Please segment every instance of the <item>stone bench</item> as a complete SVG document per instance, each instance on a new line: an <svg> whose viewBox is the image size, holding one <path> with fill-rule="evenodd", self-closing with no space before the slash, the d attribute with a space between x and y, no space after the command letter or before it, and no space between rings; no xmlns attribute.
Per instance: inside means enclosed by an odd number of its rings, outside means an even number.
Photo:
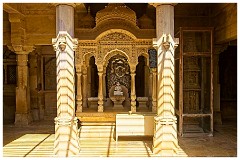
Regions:
<svg viewBox="0 0 240 160"><path fill-rule="evenodd" d="M139 114L133 113L135 114L116 114L116 142L118 141L118 137L121 136L153 136L154 124L154 118L155 114Z"/></svg>

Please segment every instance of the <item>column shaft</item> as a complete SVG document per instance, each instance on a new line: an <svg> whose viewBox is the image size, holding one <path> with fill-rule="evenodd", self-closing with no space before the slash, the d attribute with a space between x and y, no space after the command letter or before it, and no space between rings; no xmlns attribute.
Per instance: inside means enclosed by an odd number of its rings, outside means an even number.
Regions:
<svg viewBox="0 0 240 160"><path fill-rule="evenodd" d="M156 68L153 68L152 71L152 112L156 112L157 110L157 100L156 91L157 85L156 87L157 83L157 75Z"/></svg>
<svg viewBox="0 0 240 160"><path fill-rule="evenodd" d="M177 135L176 119L174 111L174 67L174 58L175 42L173 41L174 37L174 7L170 4L161 4L156 7L156 26L157 38L155 44L157 48L157 84L156 89L157 105L157 115L154 119L154 124L155 123L154 127L153 148L153 152L156 154L160 154L164 156L175 156L178 152L178 147L179 149Z"/></svg>
<svg viewBox="0 0 240 160"><path fill-rule="evenodd" d="M28 125L32 120L32 118L30 114L30 97L29 78L29 71L27 63L28 63L28 53L24 53L22 51L19 55L17 52L17 78L16 97L16 108L15 121L15 125Z"/></svg>
<svg viewBox="0 0 240 160"><path fill-rule="evenodd" d="M99 79L99 83L98 96L98 112L103 112L103 72L101 71L98 72Z"/></svg>
<svg viewBox="0 0 240 160"><path fill-rule="evenodd" d="M60 5L57 5L56 10L56 34L60 33L58 32L61 31L67 31L70 36L73 37L74 37L74 7L69 5L62 4L58 4Z"/></svg>
<svg viewBox="0 0 240 160"><path fill-rule="evenodd" d="M88 95L87 91L88 93L87 79L87 69L88 68L84 69L83 76L83 107L86 108L87 108L87 93Z"/></svg>
<svg viewBox="0 0 240 160"><path fill-rule="evenodd" d="M81 83L82 73L80 72L75 73L77 74L77 111L75 112L82 112L83 111L82 104L82 98L83 100L82 95L82 81Z"/></svg>
<svg viewBox="0 0 240 160"><path fill-rule="evenodd" d="M133 72L131 72L131 109L132 113L135 113L136 111L136 98L135 83L135 75L136 75L135 71Z"/></svg>

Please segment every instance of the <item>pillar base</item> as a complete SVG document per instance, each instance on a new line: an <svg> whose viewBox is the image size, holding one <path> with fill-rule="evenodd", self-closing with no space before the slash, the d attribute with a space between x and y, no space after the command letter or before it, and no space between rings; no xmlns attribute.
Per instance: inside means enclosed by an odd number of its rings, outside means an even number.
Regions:
<svg viewBox="0 0 240 160"><path fill-rule="evenodd" d="M222 120L221 111L215 111L213 115L214 115L214 122L215 124L219 124L222 125Z"/></svg>
<svg viewBox="0 0 240 160"><path fill-rule="evenodd" d="M54 149L54 153L56 156L60 156L64 157L73 156L77 154L79 154L80 150L79 141L78 124L78 120L77 117L72 118L66 117L60 118L56 117L55 120L55 134Z"/></svg>
<svg viewBox="0 0 240 160"><path fill-rule="evenodd" d="M154 128L153 147L153 152L154 154L158 154L162 156L176 156L179 149L177 135L177 131L176 124L177 124L176 120L177 120L175 116L167 117L163 117L157 116L155 117L154 118Z"/></svg>
<svg viewBox="0 0 240 160"><path fill-rule="evenodd" d="M32 122L32 118L30 113L16 113L15 116L15 125L18 126L24 126L28 125Z"/></svg>

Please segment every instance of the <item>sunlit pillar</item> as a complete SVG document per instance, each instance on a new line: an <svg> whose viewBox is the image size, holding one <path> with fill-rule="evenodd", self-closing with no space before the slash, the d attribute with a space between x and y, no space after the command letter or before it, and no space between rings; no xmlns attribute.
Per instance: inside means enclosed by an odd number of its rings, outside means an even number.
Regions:
<svg viewBox="0 0 240 160"><path fill-rule="evenodd" d="M136 98L135 83L135 74L136 76L135 70L131 70L131 74L130 72L131 78L131 109L132 113L135 113L136 111Z"/></svg>
<svg viewBox="0 0 240 160"><path fill-rule="evenodd" d="M157 86L156 88L157 82L157 75L156 68L152 68L151 71L152 69L152 112L154 112L154 114L157 110L157 103L156 90Z"/></svg>
<svg viewBox="0 0 240 160"><path fill-rule="evenodd" d="M77 108L76 112L81 112L83 111L82 100L83 100L82 95L82 84L81 79L82 81L82 75L81 66L76 66L77 83L77 97L76 95Z"/></svg>
<svg viewBox="0 0 240 160"><path fill-rule="evenodd" d="M156 92L157 102L157 115L154 119L154 124L155 122L154 128L153 147L153 151L155 154L159 154L163 156L175 156L179 147L178 144L176 123L177 123L175 114L174 109L174 76L174 53L176 45L174 37L174 6L171 4L155 4L156 10L156 33L157 37L153 43L157 51L157 84L156 88L157 88Z"/></svg>
<svg viewBox="0 0 240 160"><path fill-rule="evenodd" d="M152 69L149 69L149 88L148 92L149 90L148 96L149 108L153 109L152 108L152 100L153 86L152 88L153 84L153 78Z"/></svg>
<svg viewBox="0 0 240 160"><path fill-rule="evenodd" d="M56 61L57 69L56 73L57 75L57 116L55 119L55 133L54 150L54 154L58 156L62 156L66 157L78 154L80 152L78 132L78 121L76 116L75 118L75 84L74 51L76 50L78 42L74 37L74 7L70 4L57 4L56 9L56 25L57 37L52 39L53 45L56 52L56 56L57 62Z"/></svg>

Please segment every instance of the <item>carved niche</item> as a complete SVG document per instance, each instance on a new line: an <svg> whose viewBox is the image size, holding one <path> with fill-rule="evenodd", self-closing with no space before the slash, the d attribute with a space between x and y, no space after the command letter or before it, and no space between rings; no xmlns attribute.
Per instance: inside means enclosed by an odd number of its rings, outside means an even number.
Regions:
<svg viewBox="0 0 240 160"><path fill-rule="evenodd" d="M54 57L44 57L44 90L56 90L56 85L57 87L56 80L56 58Z"/></svg>
<svg viewBox="0 0 240 160"><path fill-rule="evenodd" d="M127 60L124 56L118 55L116 55L111 58L110 58L106 71L107 76L106 74L107 81L106 79L107 85L107 91L109 91L110 90L112 86L116 85L116 82L118 82L122 85L124 85L130 92L130 85L131 87L130 80L130 68L128 64Z"/></svg>

